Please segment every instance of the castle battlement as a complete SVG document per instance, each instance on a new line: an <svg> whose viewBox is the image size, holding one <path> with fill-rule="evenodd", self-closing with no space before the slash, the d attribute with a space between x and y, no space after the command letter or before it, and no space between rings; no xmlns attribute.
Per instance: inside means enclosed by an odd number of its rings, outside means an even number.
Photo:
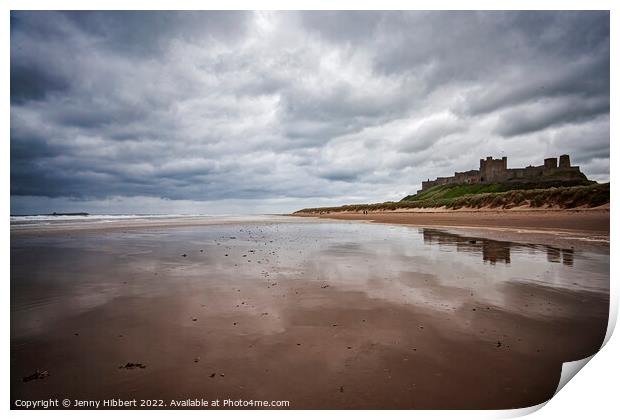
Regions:
<svg viewBox="0 0 620 420"><path fill-rule="evenodd" d="M437 185L460 184L488 184L498 182L521 182L550 181L572 181L576 180L587 179L578 166L571 166L569 155L565 154L559 157L559 165L558 158L553 157L544 159L543 165L537 166L528 166L524 168L507 168L507 156L500 159L495 159L491 156L486 157L486 159L480 159L480 166L478 170L471 170L463 172L455 172L454 176L437 178L431 181L430 179L422 182L422 189L417 192L419 193Z"/></svg>

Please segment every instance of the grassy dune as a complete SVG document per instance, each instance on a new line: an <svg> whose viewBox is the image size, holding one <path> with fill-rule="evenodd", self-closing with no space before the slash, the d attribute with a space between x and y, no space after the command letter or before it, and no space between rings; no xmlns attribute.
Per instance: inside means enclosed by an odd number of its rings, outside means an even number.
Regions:
<svg viewBox="0 0 620 420"><path fill-rule="evenodd" d="M524 182L510 182L487 184L469 184L447 185L438 185L418 194L407 196L400 201L417 201L433 199L456 198L468 195L487 193L491 193L506 192L514 190L523 190L546 189L564 187L586 186L596 184L595 182L586 180L575 180L571 181L556 181Z"/></svg>
<svg viewBox="0 0 620 420"><path fill-rule="evenodd" d="M557 207L566 209L584 206L593 208L610 202L610 183L581 186L541 188L521 188L517 185L512 185L513 189L502 191L502 189L507 188L506 184L466 185L436 186L418 195L409 196L398 202L389 202L370 204L356 204L337 207L311 208L300 210L294 213L316 213L354 211L370 211L391 210L413 208L432 208L445 207L449 209L471 208L475 209L485 207L507 209L518 206L529 206L534 208Z"/></svg>

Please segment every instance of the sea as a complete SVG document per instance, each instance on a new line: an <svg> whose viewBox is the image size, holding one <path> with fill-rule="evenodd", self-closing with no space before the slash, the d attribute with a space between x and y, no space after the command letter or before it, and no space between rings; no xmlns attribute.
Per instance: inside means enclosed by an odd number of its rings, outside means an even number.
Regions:
<svg viewBox="0 0 620 420"><path fill-rule="evenodd" d="M228 219L231 218L243 218L248 216L246 216L228 214L135 214L41 214L37 215L10 215L10 225L41 225L64 224L95 223L107 223L126 220L129 221L151 220L189 218L217 219L222 218Z"/></svg>

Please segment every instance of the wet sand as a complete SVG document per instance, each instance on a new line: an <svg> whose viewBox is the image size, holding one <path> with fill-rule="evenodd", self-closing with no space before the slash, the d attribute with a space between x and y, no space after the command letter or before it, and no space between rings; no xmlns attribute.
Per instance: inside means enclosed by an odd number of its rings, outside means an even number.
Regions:
<svg viewBox="0 0 620 420"><path fill-rule="evenodd" d="M595 248L609 248L610 212L607 205L600 208L563 210L527 209L495 210L491 209L446 211L421 209L410 211L381 211L364 214L360 212L347 212L295 214L300 217L355 221L365 221L377 223L464 229L472 232L476 232L499 239L507 239L513 241L534 242L568 246L591 246Z"/></svg>
<svg viewBox="0 0 620 420"><path fill-rule="evenodd" d="M13 230L11 241L11 400L22 399L161 399L168 405L171 399L203 398L207 399L288 400L292 409L518 408L539 404L554 395L563 362L587 357L599 349L606 331L609 301L609 248L583 249L502 241L437 229L291 218L287 221L275 219L221 224L130 226L102 228ZM49 372L49 376L24 382L36 369ZM119 369L129 363L142 363L145 368Z"/></svg>

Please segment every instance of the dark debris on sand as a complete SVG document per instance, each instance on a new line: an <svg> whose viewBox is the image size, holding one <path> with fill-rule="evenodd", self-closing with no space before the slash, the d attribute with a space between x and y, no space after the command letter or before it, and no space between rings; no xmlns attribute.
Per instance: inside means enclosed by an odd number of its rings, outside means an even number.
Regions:
<svg viewBox="0 0 620 420"><path fill-rule="evenodd" d="M141 363L135 363L129 362L124 365L120 366L119 369L127 369L129 370L138 368L143 369L147 368L145 367L147 366Z"/></svg>
<svg viewBox="0 0 620 420"><path fill-rule="evenodd" d="M38 369L32 374L22 378L23 382L28 382L34 380L39 380L44 379L49 376L49 372L45 370L40 370Z"/></svg>

